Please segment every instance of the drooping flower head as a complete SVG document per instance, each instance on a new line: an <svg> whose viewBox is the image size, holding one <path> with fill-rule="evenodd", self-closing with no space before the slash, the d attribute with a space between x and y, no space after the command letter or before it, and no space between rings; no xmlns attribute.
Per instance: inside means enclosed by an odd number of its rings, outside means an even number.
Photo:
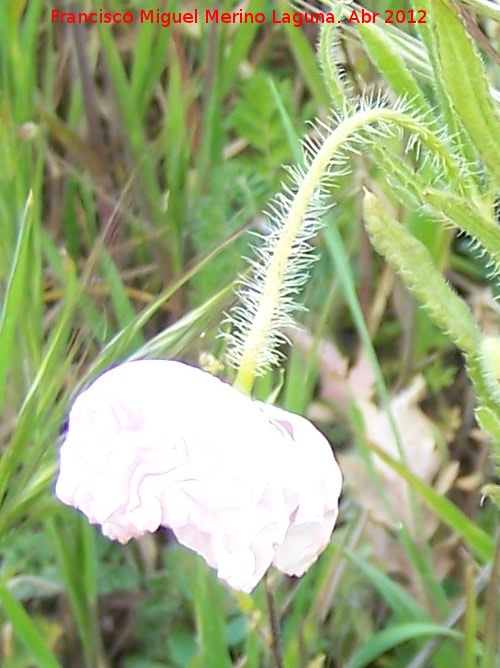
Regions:
<svg viewBox="0 0 500 668"><path fill-rule="evenodd" d="M92 523L101 525L104 535L123 543L164 526L170 527L180 543L198 552L233 589L251 592L271 564L289 575L302 575L327 546L337 517L341 482L340 471L327 440L305 418L254 400L210 374L180 362L163 360L147 360L125 363L106 372L77 397L70 412L68 431L60 451L60 470L55 493L65 503L81 510Z"/></svg>

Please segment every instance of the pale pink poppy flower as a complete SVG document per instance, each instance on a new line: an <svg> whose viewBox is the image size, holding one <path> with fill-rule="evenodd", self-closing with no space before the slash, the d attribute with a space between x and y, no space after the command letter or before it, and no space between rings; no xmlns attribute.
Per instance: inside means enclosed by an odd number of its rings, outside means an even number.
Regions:
<svg viewBox="0 0 500 668"><path fill-rule="evenodd" d="M70 412L68 432L60 451L60 470L55 491L60 500L81 510L92 523L101 524L104 535L123 543L164 526L171 528L179 542L200 554L232 588L250 593L272 563L285 574L301 576L327 546L336 520L342 477L328 442L310 422L299 416L253 400L209 373L176 361L146 360L125 363L104 373L76 399Z"/></svg>

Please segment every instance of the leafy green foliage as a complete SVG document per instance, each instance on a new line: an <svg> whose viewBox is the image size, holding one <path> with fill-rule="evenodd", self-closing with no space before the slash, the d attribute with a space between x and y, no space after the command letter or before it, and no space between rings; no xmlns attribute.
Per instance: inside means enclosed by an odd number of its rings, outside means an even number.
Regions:
<svg viewBox="0 0 500 668"><path fill-rule="evenodd" d="M311 311L302 317L311 333L311 349L282 346L287 356L286 372L266 375L255 385L258 397L276 396L287 408L324 417L323 427L341 451L356 451L379 497L391 508L394 480L406 482L412 527L396 522L377 540L368 531L377 525L362 503L362 488L345 495L340 525L327 552L300 582L270 575L282 629L285 666L417 666L493 668L498 662L498 515L489 502L479 508L481 481L491 482L483 491L498 500L484 439L476 430L466 435L469 403L461 394L464 372L430 318L397 289L389 300L393 277L370 252L364 233L361 189L374 192L379 202L375 242L440 324L464 350L480 403L477 415L483 427L499 441L498 376L479 346L480 328L461 299L499 271L499 236L494 207L498 184L498 94L485 40L498 51L498 7L478 0L465 3L481 16L481 44L469 20L451 0L388 1L385 8L427 11L426 25L336 24L322 29L250 24L166 29L148 24L126 27L52 25L46 0L0 2L0 405L0 663L7 668L47 667L134 668L243 665L254 668L271 665L271 631L263 586L250 596L228 593L198 559L160 533L144 543L123 547L110 543L77 515L52 500L57 443L73 395L106 367L129 357L160 355L193 359L213 346L223 313L232 298L232 285L251 252L247 228L267 236L271 223L260 214L283 179L282 165L300 161L304 123L333 105L339 121L308 131L306 170L321 152L309 190L324 185L325 203L338 202L313 244L323 252L300 296ZM372 439L354 402L337 406L321 394L324 384L339 388L325 370L321 345L338 340L352 367L362 351L383 409L390 413L390 390L421 370L432 393L424 402L446 454L437 481L422 481L405 461L384 452ZM448 499L441 488L451 459L460 458L462 476ZM247 11L289 11L287 4L249 0ZM424 507L432 508L438 529L429 535ZM390 91L387 96L364 103L366 89ZM390 485L373 462L382 460L394 476ZM456 413L464 416L464 429L441 424L443 414L453 426ZM392 539L390 558L380 557L381 541ZM394 570L391 554L402 560L405 572ZM347 159L332 171L331 155ZM321 69L313 55L317 36ZM121 12L124 4L110 0L109 6ZM395 439L404 450L404 432ZM184 9L174 1L168 11Z"/></svg>
<svg viewBox="0 0 500 668"><path fill-rule="evenodd" d="M267 73L257 72L242 84L241 94L229 118L229 126L236 135L247 142L253 150L251 154L251 166L263 180L270 181L270 190L265 194L269 197L279 185L277 179L281 178L281 169L277 170L276 166L289 162L291 157L282 118L279 112L273 90L273 81ZM294 106L292 86L290 80L284 80L276 86L277 93L286 109L293 112ZM298 119L292 117L292 122L297 125Z"/></svg>

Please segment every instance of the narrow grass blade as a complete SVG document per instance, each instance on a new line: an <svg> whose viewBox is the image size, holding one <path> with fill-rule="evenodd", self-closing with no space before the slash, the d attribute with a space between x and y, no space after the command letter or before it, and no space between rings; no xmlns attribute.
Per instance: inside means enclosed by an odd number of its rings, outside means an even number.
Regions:
<svg viewBox="0 0 500 668"><path fill-rule="evenodd" d="M404 479L408 482L414 490L438 516L444 524L448 526L465 541L471 550L484 564L493 559L494 547L494 542L488 534L472 521L448 499L440 495L431 487L410 472L403 464L392 457L384 450L374 443L366 440L364 436L360 435L370 449Z"/></svg>
<svg viewBox="0 0 500 668"><path fill-rule="evenodd" d="M477 668L476 655L477 622L476 617L476 608L477 604L475 591L473 565L470 560L466 563L465 572L465 581L466 603L464 626L464 645L463 668Z"/></svg>
<svg viewBox="0 0 500 668"><path fill-rule="evenodd" d="M316 63L316 57L310 43L303 32L299 30L292 24L282 24L289 40L290 46L298 67L319 105L329 105L330 100L320 73ZM289 11L290 7L286 0L280 0L279 5L284 11ZM278 14L281 10L277 10Z"/></svg>
<svg viewBox="0 0 500 668"><path fill-rule="evenodd" d="M0 584L0 602L4 611L11 623L17 635L31 654L36 663L39 668L63 668L53 653L49 650L39 632L24 608L10 593L4 584Z"/></svg>
<svg viewBox="0 0 500 668"><path fill-rule="evenodd" d="M397 425L391 410L389 394L376 353L367 328L356 292L351 269L341 236L336 226L332 224L324 233L328 250L336 266L347 304L351 312L363 346L373 369L377 391L383 407L387 414L395 439L401 459L404 463L405 457L405 452ZM407 528L403 526L401 533L401 540L416 571L431 595L438 610L444 615L448 613L449 603L442 586L436 577L432 554L428 546L424 544L417 546L409 534ZM417 525L421 527L423 520L420 505L410 487L410 500L412 512ZM375 477L375 484L380 485L379 479ZM406 470L405 465L400 465Z"/></svg>
<svg viewBox="0 0 500 668"><path fill-rule="evenodd" d="M259 25L256 21L243 24L239 27L230 43L228 52L224 60L222 79L222 90L225 95L230 91L239 68L246 59L254 41L256 33L259 29ZM266 5L266 0L250 0L245 10L253 15L263 11Z"/></svg>
<svg viewBox="0 0 500 668"><path fill-rule="evenodd" d="M57 518L52 518L46 523L47 531L53 542L56 554L58 566L69 598L74 616L77 624L85 655L86 665L90 668L98 665L98 658L100 650L100 640L97 622L96 598L97 586L95 580L96 576L95 555L93 547L94 538L92 534L94 530L82 516L73 516L71 531Z"/></svg>
<svg viewBox="0 0 500 668"><path fill-rule="evenodd" d="M423 622L428 622L432 621L425 609L420 606L413 598L413 597L391 578L379 569L349 550L345 549L343 553L348 560L352 562L354 566L362 572L370 582L379 592L395 615L405 619Z"/></svg>
<svg viewBox="0 0 500 668"><path fill-rule="evenodd" d="M32 215L33 195L29 194L21 220L17 243L7 283L4 301L0 315L0 408L2 404L7 380L7 372L11 358L10 352L14 343L17 322L22 315L25 290L25 282L30 264L30 248L32 224Z"/></svg>
<svg viewBox="0 0 500 668"><path fill-rule="evenodd" d="M487 590L484 640L484 653L481 668L497 668L499 655L500 643L499 625L500 617L500 606L499 602L500 586L500 533L497 537L495 552L489 585Z"/></svg>
<svg viewBox="0 0 500 668"><path fill-rule="evenodd" d="M232 668L225 637L225 631L224 608L222 598L222 586L216 579L214 574L210 572L201 559L197 559L195 566L196 572L196 593L194 597L194 604L201 651L203 659L203 668Z"/></svg>
<svg viewBox="0 0 500 668"><path fill-rule="evenodd" d="M460 633L436 624L419 622L414 622L391 626L378 633L361 647L347 663L345 668L368 668L375 660L388 651L405 642L424 637L441 636L456 639L460 639L461 635Z"/></svg>

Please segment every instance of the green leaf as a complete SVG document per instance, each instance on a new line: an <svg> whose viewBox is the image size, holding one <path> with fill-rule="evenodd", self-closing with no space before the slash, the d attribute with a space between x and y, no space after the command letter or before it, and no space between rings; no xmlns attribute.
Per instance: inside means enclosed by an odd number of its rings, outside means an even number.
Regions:
<svg viewBox="0 0 500 668"><path fill-rule="evenodd" d="M95 529L88 523L86 518L79 515L74 515L69 523L61 521L58 517L52 518L45 523L47 535L51 538L55 550L58 568L65 587L78 628L88 666L97 665L100 652L100 634L97 618L97 568L94 541L94 535Z"/></svg>
<svg viewBox="0 0 500 668"><path fill-rule="evenodd" d="M164 227L165 217L163 202L163 197L156 174L156 164L146 137L145 129L141 123L141 112L139 103L134 98L133 89L126 72L116 41L106 25L98 24L99 35L109 77L114 89L116 109L120 119L123 140L126 144L137 166L137 176L143 196L143 205L148 215L159 228ZM171 250L170 258L176 272L180 268L180 259L177 236L172 234L173 230L167 228L166 233Z"/></svg>
<svg viewBox="0 0 500 668"><path fill-rule="evenodd" d="M290 158L290 144L296 150L297 135L295 130L290 112L293 108L293 93L289 82L280 83L277 87L272 78L261 72L257 72L242 85L242 94L235 106L230 118L231 125L242 138L247 140L252 146L272 160L273 166ZM287 110L286 121L289 127L284 126L283 107ZM295 140L291 140L290 127ZM301 153L294 158L299 161Z"/></svg>
<svg viewBox="0 0 500 668"><path fill-rule="evenodd" d="M255 37L260 25L256 22L248 22L239 26L227 48L228 50L223 63L223 74L222 78L224 95L230 92L238 72L238 68L243 64L254 42ZM245 10L254 15L264 10L266 4L266 0L250 0Z"/></svg>
<svg viewBox="0 0 500 668"><path fill-rule="evenodd" d="M22 314L26 287L26 279L30 264L29 254L31 241L33 196L30 194L26 203L22 218L16 247L7 283L4 302L0 314L0 406L2 405L7 379L7 371L11 361L12 347L15 338L16 326Z"/></svg>
<svg viewBox="0 0 500 668"><path fill-rule="evenodd" d="M471 560L465 563L465 591L466 603L464 619L463 668L477 668L476 654L477 636L477 622L476 617L478 608L474 583L474 566Z"/></svg>
<svg viewBox="0 0 500 668"><path fill-rule="evenodd" d="M334 14L337 18L337 23L326 23L322 25L317 50L317 56L323 77L334 108L340 111L347 108L354 106L350 91L350 87L347 82L346 78L341 75L338 61L336 56L340 45L340 38L341 24L338 19L346 19L349 15L349 9L341 3L334 2L331 6Z"/></svg>
<svg viewBox="0 0 500 668"><path fill-rule="evenodd" d="M29 651L39 667L40 668L62 668L61 664L45 644L39 632L24 608L10 593L4 584L0 584L0 602L3 609L10 621L17 635Z"/></svg>
<svg viewBox="0 0 500 668"><path fill-rule="evenodd" d="M497 535L495 554L493 561L490 579L487 591L486 604L486 608L484 653L483 662L481 668L496 668L498 664L500 645L499 629L500 617L499 592L500 570L500 536Z"/></svg>
<svg viewBox="0 0 500 668"><path fill-rule="evenodd" d="M391 626L378 633L360 648L348 662L346 668L364 668L371 665L373 661L388 651L396 647L402 643L422 637L435 636L442 636L457 639L461 638L461 634L456 631L447 628L436 624L419 622L410 623Z"/></svg>
<svg viewBox="0 0 500 668"><path fill-rule="evenodd" d="M485 406L479 406L475 411L475 415L478 422L482 429L488 433L493 438L496 443L500 443L500 419L496 412L490 408Z"/></svg>
<svg viewBox="0 0 500 668"><path fill-rule="evenodd" d="M368 55L374 64L390 85L396 95L410 99L420 111L430 109L417 83L409 69L394 47L393 43L384 30L373 24L361 24L358 28L359 34Z"/></svg>
<svg viewBox="0 0 500 668"><path fill-rule="evenodd" d="M194 603L199 639L203 661L203 668L232 668L232 663L230 659L226 642L226 631L223 600L223 588L214 575L200 558L195 565L196 576L196 594L194 598Z"/></svg>
<svg viewBox="0 0 500 668"><path fill-rule="evenodd" d="M474 202L447 192L432 190L427 190L422 193L422 198L448 219L454 225L464 231L480 243L489 255L495 268L495 273L500 273L500 229L493 219L493 212L492 208L488 211L486 205L481 202Z"/></svg>
<svg viewBox="0 0 500 668"><path fill-rule="evenodd" d="M364 213L366 228L376 250L381 254L398 270L409 289L419 299L435 321L462 350L473 355L479 344L480 333L468 307L447 283L435 265L427 248L410 234L402 225L387 214L378 199L373 194L366 192L364 200Z"/></svg>
<svg viewBox="0 0 500 668"><path fill-rule="evenodd" d="M160 24L152 24L146 22L139 25L138 29L131 79L132 96L139 111L139 117L143 119L151 102L151 98L165 65L165 56L170 36L169 31L164 29ZM172 0L169 5L169 11L177 11L177 2Z"/></svg>
<svg viewBox="0 0 500 668"><path fill-rule="evenodd" d="M361 309L351 268L341 235L336 225L332 225L323 232L329 252L337 270L338 275L344 291L346 302L349 307L363 346L373 371L376 386L381 405L387 413L401 459L405 461L404 448L397 424L392 413L388 389ZM448 604L442 586L436 579L433 558L430 550L421 544L417 546L410 535L407 527L403 525L398 537L405 549L415 571L425 584L427 591L432 599L435 609L444 615L448 614ZM416 493L412 502L412 514L418 525L422 526L422 516L418 509L418 501ZM383 486L379 492L390 513L391 507ZM364 424L360 415L358 421L358 429L364 432ZM380 479L374 475L375 486L379 489ZM368 466L374 467L371 458L367 457ZM410 496L419 490L413 490L410 485ZM353 409L351 419L355 418L356 411ZM360 444L364 443L363 437L360 437Z"/></svg>
<svg viewBox="0 0 500 668"><path fill-rule="evenodd" d="M439 518L467 543L471 550L484 564L492 559L494 548L494 542L488 534L472 521L457 507L449 500L438 493L432 488L408 470L406 466L392 457L388 453L373 442L368 442L364 439L370 449L404 479L436 514Z"/></svg>
<svg viewBox="0 0 500 668"><path fill-rule="evenodd" d="M349 561L366 576L369 581L379 592L393 612L393 613L406 619L412 619L416 621L431 621L428 613L414 600L415 599L390 577L377 568L346 548L343 553Z"/></svg>
<svg viewBox="0 0 500 668"><path fill-rule="evenodd" d="M316 60L314 52L309 40L303 31L298 29L292 24L283 24L282 27L285 31L289 40L291 50L296 62L296 64L303 77L303 79L320 105L329 105L329 98L321 74L316 64ZM290 6L286 0L279 0L279 5L285 11L290 11Z"/></svg>
<svg viewBox="0 0 500 668"><path fill-rule="evenodd" d="M485 163L497 178L500 173L500 152L499 147L500 127L500 119L491 97L482 61L472 39L466 30L461 19L454 8L458 5L447 0L434 0L432 12L433 24L437 43L438 57L441 67L444 84L452 105Z"/></svg>
<svg viewBox="0 0 500 668"><path fill-rule="evenodd" d="M109 289L109 294L114 308L114 312L120 329L124 328L134 319L136 314L135 309L128 296L126 288L119 271L109 253L103 248L101 256L102 260L101 264L106 284ZM144 343L144 338L139 331L131 342L134 347L138 347Z"/></svg>

